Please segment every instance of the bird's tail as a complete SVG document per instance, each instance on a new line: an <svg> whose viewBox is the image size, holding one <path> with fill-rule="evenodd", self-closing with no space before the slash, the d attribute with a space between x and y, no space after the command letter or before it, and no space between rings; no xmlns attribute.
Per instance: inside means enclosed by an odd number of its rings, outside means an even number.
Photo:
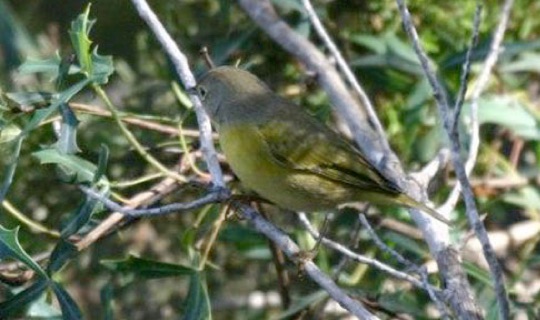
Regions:
<svg viewBox="0 0 540 320"><path fill-rule="evenodd" d="M442 222L448 225L451 225L451 221L436 211L435 209L431 208L424 204L419 202L404 194L402 194L397 197L393 199L399 204L413 208L419 209L421 211Z"/></svg>

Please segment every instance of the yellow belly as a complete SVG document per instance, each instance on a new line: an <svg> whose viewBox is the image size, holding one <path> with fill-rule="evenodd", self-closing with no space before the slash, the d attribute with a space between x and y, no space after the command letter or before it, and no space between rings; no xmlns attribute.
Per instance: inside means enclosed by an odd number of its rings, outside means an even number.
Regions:
<svg viewBox="0 0 540 320"><path fill-rule="evenodd" d="M350 188L345 188L341 185L310 173L304 173L282 165L274 160L262 138L255 128L248 125L221 126L219 131L221 146L229 164L234 172L245 186L255 191L261 196L283 208L296 211L318 211L332 209L338 204L352 197Z"/></svg>

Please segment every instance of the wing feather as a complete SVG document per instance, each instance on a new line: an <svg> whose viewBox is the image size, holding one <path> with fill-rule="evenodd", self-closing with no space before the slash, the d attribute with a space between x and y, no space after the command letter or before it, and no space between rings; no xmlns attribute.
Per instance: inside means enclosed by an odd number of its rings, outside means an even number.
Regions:
<svg viewBox="0 0 540 320"><path fill-rule="evenodd" d="M309 116L302 117L294 116L288 118L286 114L282 119L269 121L258 126L259 131L267 145L276 163L295 170L312 173L331 180L375 192L383 192L393 194L401 193L397 187L387 179L364 157L362 153L336 133L332 131ZM303 124L294 123L291 119L303 119ZM289 113L295 111L290 108Z"/></svg>

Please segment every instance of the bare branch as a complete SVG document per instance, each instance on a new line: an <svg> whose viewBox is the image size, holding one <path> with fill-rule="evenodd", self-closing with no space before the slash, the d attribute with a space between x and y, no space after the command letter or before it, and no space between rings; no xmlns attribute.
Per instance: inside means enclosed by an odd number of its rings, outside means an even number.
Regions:
<svg viewBox="0 0 540 320"><path fill-rule="evenodd" d="M462 109L465 96L468 86L468 80L470 75L471 55L472 57L473 48L475 48L477 44L479 34L482 10L482 6L478 3L475 13L473 25L473 33L471 38L471 42L466 53L465 61L462 67L462 73L460 79L460 87L458 91L457 96L454 107L454 115L452 123L452 131L457 131L458 129L459 120Z"/></svg>
<svg viewBox="0 0 540 320"><path fill-rule="evenodd" d="M341 253L345 256L360 263L366 264L384 272L398 279L406 281L421 289L426 289L421 281L407 273L397 270L379 261L354 252L347 247L341 244L320 235L320 234L311 224L304 213L298 213L298 217L300 222L306 230L310 233L313 238L320 240L322 244ZM438 288L431 287L430 289L436 292L440 292Z"/></svg>
<svg viewBox="0 0 540 320"><path fill-rule="evenodd" d="M421 62L422 66L434 93L438 108L451 144L451 157L456 174L462 186L462 194L465 202L468 219L470 224L479 240L482 244L483 251L489 264L492 275L499 307L499 311L501 319L509 319L509 305L502 270L496 257L488 237L487 232L479 216L471 186L467 176L466 169L460 156L459 133L452 131L452 121L446 96L442 89L429 62L428 58L420 44L419 38L413 23L409 12L403 0L396 0L403 20L404 27L413 44L414 49Z"/></svg>
<svg viewBox="0 0 540 320"><path fill-rule="evenodd" d="M238 203L234 203L242 214L258 232L262 233L279 247L289 259L303 265L302 266L307 275L328 293L336 301L344 308L360 319L379 319L362 306L360 302L351 298L340 288L336 284L333 280L319 269L316 264L309 260L305 260L299 261L299 255L301 252L299 248L287 235L265 219L251 207Z"/></svg>
<svg viewBox="0 0 540 320"><path fill-rule="evenodd" d="M146 209L131 209L120 205L91 188L81 185L79 187L85 194L91 198L98 200L111 210L134 218L139 217L159 216L174 213L196 209L208 204L222 202L230 198L230 193L226 188L216 188L204 196L191 202L183 203L175 203L158 207Z"/></svg>
<svg viewBox="0 0 540 320"><path fill-rule="evenodd" d="M147 24L171 60L175 68L177 74L182 81L185 88L192 88L196 86L196 81L191 71L186 57L181 51L145 0L132 0L133 5L135 6L140 16ZM217 187L225 187L223 176L212 140L212 133L210 120L207 114L205 113L200 100L195 93L190 93L189 95L194 107L199 125L201 146L202 151L209 170L211 174L213 184Z"/></svg>
<svg viewBox="0 0 540 320"><path fill-rule="evenodd" d="M447 319L448 315L447 310L445 305L437 295L433 288L428 281L428 273L426 268L420 267L404 257L396 251L386 245L378 236L369 223L367 219L364 214L360 213L359 215L359 219L362 224L366 229L375 243L380 249L389 254L400 263L404 265L408 268L412 270L421 276L423 287L423 289L427 291L429 295L432 300L436 305L440 313L442 318Z"/></svg>
<svg viewBox="0 0 540 320"><path fill-rule="evenodd" d="M301 0L315 29L336 60L339 67L345 76L345 78L353 88L359 96L366 111L369 119L380 137L386 137L385 132L382 126L371 102L368 96L361 86L339 50L325 29L317 15L310 1L308 0ZM384 148L391 150L387 140L387 139L381 139Z"/></svg>
<svg viewBox="0 0 540 320"><path fill-rule="evenodd" d="M470 139L467 160L465 165L468 176L472 171L476 162L480 142L479 133L478 110L478 104L480 95L484 92L493 69L498 59L501 49L502 42L507 26L513 3L513 0L506 0L500 15L499 23L494 33L492 42L487 56L484 62L484 65L477 80L473 91L471 95L469 120L467 118L467 124L470 131ZM454 188L444 205L442 207L441 211L451 211L455 206L458 200L462 185L458 184Z"/></svg>

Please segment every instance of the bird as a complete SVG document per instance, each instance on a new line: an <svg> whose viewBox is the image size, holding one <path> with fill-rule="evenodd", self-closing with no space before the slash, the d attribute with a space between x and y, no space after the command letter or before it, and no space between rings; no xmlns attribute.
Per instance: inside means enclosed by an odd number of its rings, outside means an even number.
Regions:
<svg viewBox="0 0 540 320"><path fill-rule="evenodd" d="M435 210L409 196L372 164L362 152L344 137L313 117L298 105L274 93L266 84L253 74L240 68L229 66L221 66L210 70L200 78L194 88L211 120L216 126L221 148L232 170L244 186L256 192L259 196L284 209L303 212L327 212L351 203L366 202L385 205L394 204L418 209L440 221L449 225L449 221Z"/></svg>

